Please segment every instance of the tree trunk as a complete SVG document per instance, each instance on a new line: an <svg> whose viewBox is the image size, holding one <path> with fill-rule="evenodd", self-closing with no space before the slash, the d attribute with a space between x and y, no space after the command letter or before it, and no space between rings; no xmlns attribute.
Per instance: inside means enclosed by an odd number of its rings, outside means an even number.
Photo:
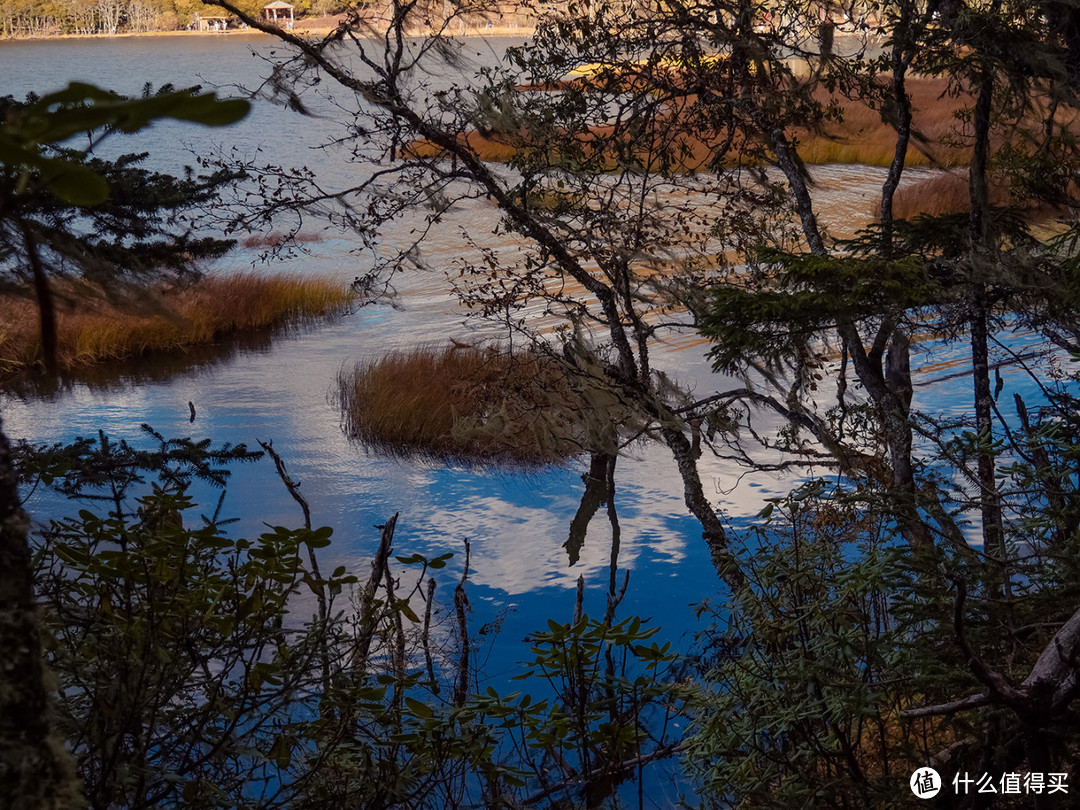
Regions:
<svg viewBox="0 0 1080 810"><path fill-rule="evenodd" d="M909 417L910 395L910 376L904 381L898 380L899 369L907 366L907 338L891 323L883 325L871 350L867 352L855 324L851 322L838 322L837 326L856 375L878 412L887 445L891 475L890 492L894 499L897 520L905 540L913 547L926 547L933 543L929 529L918 513L917 490L911 456L913 439ZM886 338L891 342L890 355L904 353L903 360L891 355L887 363L890 367L888 376L882 366Z"/></svg>
<svg viewBox="0 0 1080 810"><path fill-rule="evenodd" d="M989 201L987 178L993 87L992 67L988 64L983 67L973 118L974 143L969 178L971 212L969 224L972 281L973 289L970 322L974 386L974 408L980 445L977 466L984 550L989 557L996 558L999 568L1001 593L1006 594L1010 591L1007 555L1002 524L1001 499L996 480L996 462L993 445L992 398L989 373L988 326L990 307L986 277L993 252L993 239L989 219Z"/></svg>
<svg viewBox="0 0 1080 810"><path fill-rule="evenodd" d="M912 117L911 101L906 89L906 75L909 61L905 58L905 50L909 44L912 9L910 2L901 5L899 21L891 59L892 67L892 100L895 106L893 124L897 134L894 155L886 180L883 185L880 209L883 253L891 257L893 237L893 200L906 164L906 156L911 133Z"/></svg>
<svg viewBox="0 0 1080 810"><path fill-rule="evenodd" d="M42 810L75 806L79 794L76 781L61 741L51 735L49 699L45 684L39 630L34 600L31 556L28 540L29 521L20 504L8 440L0 427L0 649L4 653L0 665L0 806L25 810Z"/></svg>
<svg viewBox="0 0 1080 810"><path fill-rule="evenodd" d="M705 494L697 464L697 459L690 442L680 430L674 427L666 426L661 428L661 435L674 456L683 483L684 501L688 509L701 524L703 531L703 538L708 546L713 563L721 577L732 587L741 580L737 567L732 564L733 559L728 548L727 537L721 521Z"/></svg>
<svg viewBox="0 0 1080 810"><path fill-rule="evenodd" d="M828 254L813 210L812 199L800 165L797 161L797 154L782 129L775 129L770 133L778 165L788 181L794 197L803 232L810 250L814 255L823 256Z"/></svg>

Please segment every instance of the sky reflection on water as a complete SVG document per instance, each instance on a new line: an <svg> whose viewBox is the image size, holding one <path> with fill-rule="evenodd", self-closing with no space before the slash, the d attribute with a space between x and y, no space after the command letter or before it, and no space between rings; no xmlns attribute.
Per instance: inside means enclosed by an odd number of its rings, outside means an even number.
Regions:
<svg viewBox="0 0 1080 810"><path fill-rule="evenodd" d="M148 423L167 437L185 436L252 445L271 438L311 503L314 523L335 527L334 543L323 554L324 564L365 572L379 536L374 526L400 511L396 548L400 554L460 552L466 537L472 542L472 595L478 625L506 616L489 668L495 679L525 654L521 639L550 617L570 619L577 576L585 577L587 611L602 614L611 554L611 532L602 509L594 518L577 563L571 566L564 545L583 490L584 459L559 468L517 474L380 456L351 443L343 435L332 386L342 364L397 348L473 333L473 327L449 295L444 274L468 248L453 234L462 226L486 238L496 217L491 204L473 200L454 215L424 252L429 271L412 270L400 278L402 310L375 306L308 331L206 353L198 350L149 370L105 371L45 397L29 391L0 395L0 412L11 437L53 443L100 431L143 444L139 424ZM633 573L621 615L641 614L664 626L666 638L679 638L697 629L690 605L713 595L717 581L697 523L687 514L674 464L665 448L642 444L618 462L616 500L622 533L617 565ZM77 77L127 92L138 92L144 84L255 83L266 64L251 54L272 47L266 38L180 38L0 44L0 94L52 90ZM323 118L302 118L259 103L249 118L226 132L200 130L171 123L158 125L136 141L109 144L115 151L150 150L152 166L171 171L218 146L306 164L321 174L346 174L340 152L312 150L336 126ZM266 461L236 468L223 513L241 518L230 531L236 535L260 533L263 523L300 525L300 513ZM729 463L703 457L702 477L729 520L742 526L762 508L764 498L787 492L788 481L765 474L745 477ZM863 167L817 168L824 220L841 229L862 218L881 184L882 171ZM350 253L354 242L333 233L284 267L351 278L367 271L371 258ZM703 358L705 348L688 341L657 348L657 366L703 390L714 381ZM962 380L933 394L943 408L964 407L970 382ZM460 553L438 577L444 600L462 571ZM219 269L250 269L259 251L238 249ZM38 495L29 505L38 517L49 515L56 505ZM408 239L408 219L385 236L391 242ZM196 422L189 424L188 400L197 406Z"/></svg>

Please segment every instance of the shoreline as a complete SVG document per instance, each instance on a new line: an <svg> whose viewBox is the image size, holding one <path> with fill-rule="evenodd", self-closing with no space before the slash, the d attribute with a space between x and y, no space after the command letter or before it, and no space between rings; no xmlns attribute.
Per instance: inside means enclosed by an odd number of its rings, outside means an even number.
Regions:
<svg viewBox="0 0 1080 810"><path fill-rule="evenodd" d="M41 36L11 37L0 37L0 48L7 44L58 42L76 40L109 40L138 38L181 37L235 38L240 37L273 38L273 35L252 28L244 29L237 28L224 31L198 31L186 30L85 34L61 34ZM451 38L482 38L529 37L535 33L535 25L501 25L466 26L464 30L445 34ZM298 25L290 32L296 35L324 38L335 30L334 25L303 27ZM414 37L426 36L417 32Z"/></svg>

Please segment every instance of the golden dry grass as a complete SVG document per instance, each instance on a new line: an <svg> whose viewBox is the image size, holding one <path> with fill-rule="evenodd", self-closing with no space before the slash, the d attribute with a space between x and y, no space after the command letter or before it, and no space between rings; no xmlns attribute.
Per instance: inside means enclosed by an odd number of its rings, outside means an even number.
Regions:
<svg viewBox="0 0 1080 810"><path fill-rule="evenodd" d="M818 93L818 100L823 102L837 101L842 112L842 123L829 122L821 133L797 132L800 156L806 164L859 164L886 167L891 164L895 152L896 132L879 111L847 98L833 98L824 93ZM914 78L907 83L913 106L912 135L907 154L906 166L936 166L944 168L966 165L969 155L959 131L958 112L972 104L969 96L948 96L948 83L946 79Z"/></svg>
<svg viewBox="0 0 1080 810"><path fill-rule="evenodd" d="M338 382L346 433L368 446L392 454L471 462L532 466L556 463L582 451L574 425L580 418L581 402L573 395L556 362L529 351L511 353L494 347L427 346L364 360L342 370Z"/></svg>
<svg viewBox="0 0 1080 810"><path fill-rule="evenodd" d="M293 243L306 243L323 241L324 235L320 233L299 233L288 235L275 231L267 234L253 234L243 239L242 244L245 248L278 247L284 244L287 240Z"/></svg>
<svg viewBox="0 0 1080 810"><path fill-rule="evenodd" d="M85 297L80 289L60 290L57 316L58 367L67 373L103 361L126 359L154 352L176 351L211 342L223 335L251 330L286 327L338 314L354 297L349 285L342 281L323 278L306 278L275 274L247 273L229 276L210 276L183 288L157 288L143 292L138 299L112 303L101 297ZM33 301L12 296L0 297L0 374L9 375L41 367L41 350L37 307Z"/></svg>
<svg viewBox="0 0 1080 810"><path fill-rule="evenodd" d="M970 210L969 176L967 170L951 170L925 178L913 183L902 185L898 190L894 199L893 212L896 218L909 220L919 215L938 216L965 212ZM990 202L994 205L1005 205L1009 200L1008 191L1000 185L990 185Z"/></svg>
<svg viewBox="0 0 1080 810"><path fill-rule="evenodd" d="M894 217L910 220L919 215L936 216L966 213L971 210L971 202L968 171L960 169L947 170L908 184L901 184L894 199ZM991 206L1017 206L1031 221L1045 221L1059 214L1061 209L1051 204L1024 198L1011 192L1007 179L992 173L988 179L988 195ZM1080 190L1080 186L1074 183L1069 192L1075 196Z"/></svg>
<svg viewBox="0 0 1080 810"><path fill-rule="evenodd" d="M817 165L837 163L888 167L894 156L896 132L878 110L870 108L863 103L821 91L817 95L819 102L836 102L842 112L842 123L828 123L820 133L796 128L789 133L797 142L800 156L806 164ZM908 167L933 166L945 169L968 165L969 151L959 113L973 104L970 96L949 94L947 78L911 78L907 84L913 107L913 135L907 154ZM692 131L681 131L676 119L671 126L656 128L658 141L651 149L656 154L676 155L683 170L699 170L711 163L718 135L708 136ZM530 144L524 132L487 135L472 131L460 136L483 160L505 163L527 148L546 148L541 144ZM594 143L596 148L610 149L611 127L597 127L581 140L587 154ZM433 144L421 141L413 144L410 149L419 156L436 156L441 150ZM1061 123L1071 131L1080 132L1080 122L1074 115ZM998 132L993 135L996 144L1015 139L1015 133ZM521 87L522 92L555 89L547 87ZM678 112L674 105L667 111L670 118L677 119ZM682 103L691 103L694 97L687 97ZM740 147L736 141L731 148L736 151ZM639 159L647 161L649 156L642 154Z"/></svg>

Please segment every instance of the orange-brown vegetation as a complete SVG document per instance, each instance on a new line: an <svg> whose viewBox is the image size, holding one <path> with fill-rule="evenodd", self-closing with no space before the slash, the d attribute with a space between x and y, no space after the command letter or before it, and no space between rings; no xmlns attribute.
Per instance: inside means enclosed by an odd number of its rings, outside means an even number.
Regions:
<svg viewBox="0 0 1080 810"><path fill-rule="evenodd" d="M896 133L887 116L859 101L818 93L818 100L825 102L837 101L842 113L842 123L829 123L821 133L804 132L798 135L800 157L808 164L826 164L833 163L889 166L894 156ZM949 95L947 80L936 78L914 78L907 83L913 106L912 136L907 157L907 166L936 166L944 168L966 165L969 154L963 128L957 114L973 103L970 97Z"/></svg>
<svg viewBox="0 0 1080 810"><path fill-rule="evenodd" d="M894 199L894 217L901 219L912 219L920 214L934 216L966 212L970 210L969 176L967 170L955 169L936 174L900 186ZM1001 183L992 183L989 189L990 204L996 206L1008 204L1011 199L1008 190Z"/></svg>
<svg viewBox="0 0 1080 810"><path fill-rule="evenodd" d="M583 405L555 361L531 351L507 351L499 348L454 345L447 347L430 346L390 353L359 362L339 374L339 390L347 434L382 452L479 463L500 463L529 466L556 463L582 451L578 437Z"/></svg>
<svg viewBox="0 0 1080 810"><path fill-rule="evenodd" d="M57 313L58 365L63 372L105 361L129 358L153 352L174 351L213 342L217 337L247 330L285 327L336 315L350 302L353 294L347 283L330 279L247 273L230 276L208 276L189 286L172 288L166 286L140 291L139 295L110 301L95 291L77 287L59 289ZM0 298L0 374L12 375L38 366L42 360L37 306L32 300L8 295Z"/></svg>
<svg viewBox="0 0 1080 810"><path fill-rule="evenodd" d="M886 115L860 101L822 91L817 94L818 101L837 104L842 114L842 123L829 122L820 133L798 128L790 133L797 142L800 157L807 165L836 163L888 166L893 158L896 134ZM966 165L969 155L969 143L962 113L972 104L970 96L948 93L948 80L941 78L913 78L907 83L914 110L911 142L906 165L952 168ZM653 146L643 145L639 159L647 162L650 152L656 155L676 155L684 170L699 170L711 164L721 133L703 133L689 126L681 127L678 122L680 110L689 109L693 96L669 103L668 116L673 119L671 127L656 127L657 142ZM471 131L460 136L482 159L497 162L508 161L523 150L542 147L529 143L527 134L519 132L483 134ZM598 127L580 137L579 144L586 151L611 148L612 127ZM433 144L421 141L411 147L417 155L427 156L438 154L441 150ZM570 78L557 89L582 86L588 79ZM995 138L998 144L1006 140L1015 141L1015 133L997 132ZM1075 115L1062 123L1070 129L1080 130L1080 124ZM544 91L549 87L522 87L521 92Z"/></svg>
<svg viewBox="0 0 1080 810"><path fill-rule="evenodd" d="M971 204L968 172L964 169L955 169L934 174L900 186L894 199L894 217L910 220L919 215L937 216L970 212ZM1050 204L1042 203L1013 194L1007 179L992 173L988 179L988 191L989 201L992 206L1013 206L1024 212L1029 219L1045 221L1059 213L1061 209ZM1080 192L1080 186L1074 183L1068 191L1073 197Z"/></svg>
<svg viewBox="0 0 1080 810"><path fill-rule="evenodd" d="M300 233L288 235L276 231L266 234L252 234L241 241L244 248L278 247L288 241L295 243L306 243L323 241L324 235L320 233Z"/></svg>

